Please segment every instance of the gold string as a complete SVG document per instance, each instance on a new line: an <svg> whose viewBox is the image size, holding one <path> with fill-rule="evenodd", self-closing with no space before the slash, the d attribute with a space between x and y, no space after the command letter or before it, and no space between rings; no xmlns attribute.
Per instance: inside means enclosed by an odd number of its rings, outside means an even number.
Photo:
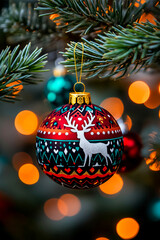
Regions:
<svg viewBox="0 0 160 240"><path fill-rule="evenodd" d="M81 66L79 80L78 77L77 69L76 58L76 53L75 53L77 46L78 43L76 43L74 49L74 59L75 67L76 79L77 83L81 83L82 73L83 63L84 49L84 45L85 44L81 43L82 47L82 51Z"/></svg>

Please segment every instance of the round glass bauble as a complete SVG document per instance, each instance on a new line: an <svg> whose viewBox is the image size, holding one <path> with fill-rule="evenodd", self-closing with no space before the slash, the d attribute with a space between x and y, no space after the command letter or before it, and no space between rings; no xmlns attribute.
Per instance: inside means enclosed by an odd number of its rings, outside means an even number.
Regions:
<svg viewBox="0 0 160 240"><path fill-rule="evenodd" d="M52 76L48 81L45 87L45 95L47 99L51 104L53 108L55 108L64 104L67 102L68 102L69 93L70 93L73 87L73 84L75 81L74 77L71 75L65 74L67 75L56 76Z"/></svg>
<svg viewBox="0 0 160 240"><path fill-rule="evenodd" d="M121 162L123 149L123 139L121 130L118 124L112 115L104 109L94 104L81 104L83 105L75 104L73 105L67 104L57 108L48 115L41 125L38 131L36 145L38 162L44 173L56 182L67 187L80 189L84 189L98 186L108 180L117 170Z"/></svg>

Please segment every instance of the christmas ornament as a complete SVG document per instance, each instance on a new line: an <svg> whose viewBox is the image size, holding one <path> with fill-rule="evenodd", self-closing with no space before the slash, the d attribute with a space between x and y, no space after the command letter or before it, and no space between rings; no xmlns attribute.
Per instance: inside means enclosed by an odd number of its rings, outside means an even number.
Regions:
<svg viewBox="0 0 160 240"><path fill-rule="evenodd" d="M38 129L36 146L37 150L37 156L38 162L45 174L47 175L56 182L67 187L83 189L87 188L96 187L109 179L116 172L121 161L123 148L123 139L120 127L112 115L104 109L96 105L91 103L90 93L85 92L85 85L81 82L81 73L80 76L80 81L77 76L77 82L74 86L74 92L70 93L69 98L69 104L67 104L57 108L49 114ZM76 92L75 88L78 83L84 86L84 92ZM82 65L81 67L81 72L82 74ZM76 61L75 63L75 69L76 67Z"/></svg>
<svg viewBox="0 0 160 240"><path fill-rule="evenodd" d="M139 166L143 159L142 155L141 157L142 142L140 137L137 133L133 132L129 132L123 135L124 146L124 150L122 158L122 161L118 170L118 172L127 172L131 171L135 169Z"/></svg>
<svg viewBox="0 0 160 240"><path fill-rule="evenodd" d="M57 107L66 103L68 100L69 93L72 89L73 84L74 80L73 76L66 74L66 71L62 65L58 65L60 66L56 66L53 71L53 75L48 81L45 88L45 95L48 100L51 104L53 108Z"/></svg>

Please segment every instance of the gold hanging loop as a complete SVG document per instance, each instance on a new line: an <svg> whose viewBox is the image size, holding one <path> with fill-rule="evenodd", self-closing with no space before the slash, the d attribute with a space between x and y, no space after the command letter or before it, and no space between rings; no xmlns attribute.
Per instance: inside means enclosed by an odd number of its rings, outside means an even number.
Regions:
<svg viewBox="0 0 160 240"><path fill-rule="evenodd" d="M73 87L74 92L77 93L76 89L75 88L77 84L79 84L83 85L83 89L84 87L83 91L84 93L86 88L84 83L82 82L76 82Z"/></svg>
<svg viewBox="0 0 160 240"><path fill-rule="evenodd" d="M82 84L84 88L84 93L85 91L85 85L86 84L82 83L81 78L82 80L82 74L83 64L84 50L84 45L85 44L81 43L82 47L82 51L81 64L79 79L78 76L77 66L76 59L76 50L78 43L76 43L74 49L74 62L75 66L76 80L77 81L74 86L73 88L75 92L76 92L75 88L76 84Z"/></svg>
<svg viewBox="0 0 160 240"><path fill-rule="evenodd" d="M78 77L77 65L76 60L76 50L78 43L76 43L74 49L74 58L75 68L76 78L76 82L73 87L74 92L70 93L69 96L69 104L73 104L71 105L78 104L80 105L85 104L91 104L91 100L90 93L86 92L85 91L86 88L84 83L81 81L82 77L83 60L84 56L84 45L85 44L81 43L82 47L82 51L81 64L79 78ZM77 87L75 86L79 84L81 84L83 87L83 91L79 92L77 92L75 87Z"/></svg>

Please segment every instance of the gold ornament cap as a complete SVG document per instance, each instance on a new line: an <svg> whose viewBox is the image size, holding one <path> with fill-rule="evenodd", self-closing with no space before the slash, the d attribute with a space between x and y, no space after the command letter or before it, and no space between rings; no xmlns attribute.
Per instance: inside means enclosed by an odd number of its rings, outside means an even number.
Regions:
<svg viewBox="0 0 160 240"><path fill-rule="evenodd" d="M69 104L73 105L76 104L82 105L83 104L91 104L91 97L89 92L73 92L69 93Z"/></svg>
<svg viewBox="0 0 160 240"><path fill-rule="evenodd" d="M76 82L73 87L74 92L71 92L69 95L69 104L73 105L76 104L82 105L83 104L91 104L91 98L90 94L91 93L85 92L85 84L81 82ZM83 92L77 92L75 88L76 86L77 85L82 85L84 89L83 88Z"/></svg>

